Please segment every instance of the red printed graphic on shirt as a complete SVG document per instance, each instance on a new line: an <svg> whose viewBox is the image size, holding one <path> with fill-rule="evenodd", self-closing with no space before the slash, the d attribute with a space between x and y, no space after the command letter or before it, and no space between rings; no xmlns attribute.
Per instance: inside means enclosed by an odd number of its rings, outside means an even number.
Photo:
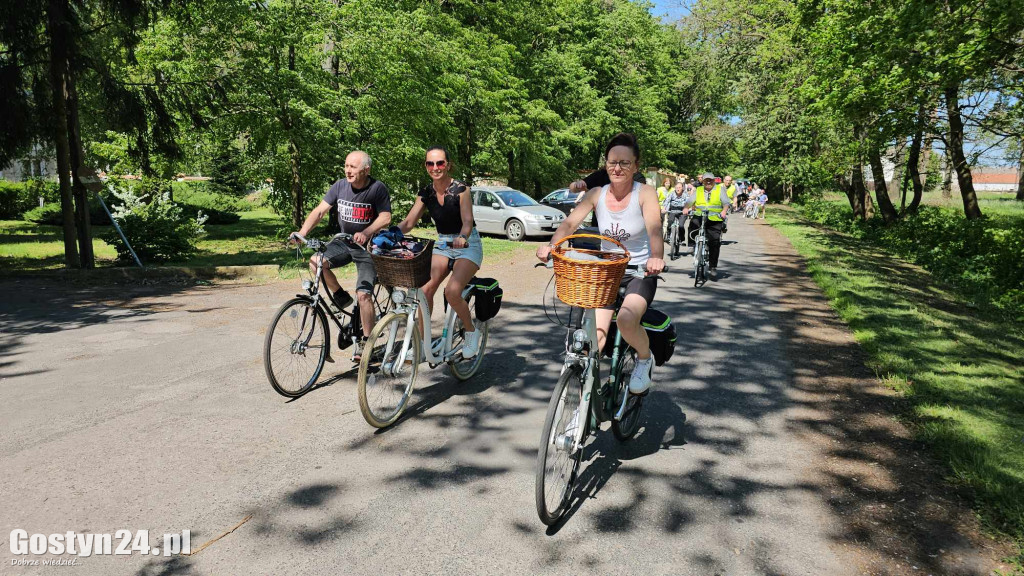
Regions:
<svg viewBox="0 0 1024 576"><path fill-rule="evenodd" d="M350 201L339 200L337 204L338 208L338 217L340 221L356 224L369 224L375 219L376 214L372 204L350 202Z"/></svg>

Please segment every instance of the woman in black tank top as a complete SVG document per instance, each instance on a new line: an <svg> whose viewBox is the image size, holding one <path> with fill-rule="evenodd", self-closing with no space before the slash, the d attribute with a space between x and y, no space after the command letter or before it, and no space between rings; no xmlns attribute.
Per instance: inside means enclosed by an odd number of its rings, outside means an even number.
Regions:
<svg viewBox="0 0 1024 576"><path fill-rule="evenodd" d="M425 166L432 182L418 194L408 215L399 225L403 233L409 233L425 212L429 213L437 229L438 239L433 251L430 280L422 287L432 310L435 294L441 283L449 273L449 261L454 260L451 279L445 287L444 295L466 328L462 352L464 357L470 358L476 355L479 345L480 333L475 328L468 304L461 296L463 290L479 269L483 255L481 241L473 222L471 191L469 187L450 176L451 164L446 150L440 146L427 149Z"/></svg>

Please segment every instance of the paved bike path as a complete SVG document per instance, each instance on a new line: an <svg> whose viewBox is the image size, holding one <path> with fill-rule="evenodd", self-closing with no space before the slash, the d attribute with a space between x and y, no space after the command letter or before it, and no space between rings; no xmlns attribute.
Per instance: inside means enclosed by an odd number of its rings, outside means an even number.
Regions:
<svg viewBox="0 0 1024 576"><path fill-rule="evenodd" d="M249 520L192 557L95 557L79 559L75 574L371 574L559 574L568 572L614 574L857 574L841 551L841 528L829 504L820 451L805 439L798 423L821 418L796 387L786 334L794 313L779 303L772 253L764 248L757 224L735 217L722 254L719 280L694 289L687 257L675 263L658 290L657 305L674 317L680 337L673 360L655 371L656 387L646 401L642 431L634 441L620 445L606 429L590 443L571 514L557 531L545 530L536 517L533 498L536 448L550 392L559 372L562 330L546 321L541 299L548 276L523 255L490 259L484 274L498 276L505 288L505 305L490 333L484 370L470 382L459 384L442 369L424 370L408 417L387 431L374 432L359 415L353 370L292 403L275 394L265 380L260 357L264 330L277 306L294 292L296 282L229 288L152 287L124 299L55 288L49 293L27 293L14 283L2 285L0 349L10 361L0 364L0 468L0 529L24 528L30 532L149 530L160 533L191 529L193 548ZM12 566L6 543L0 550L5 574L31 570ZM328 374L351 364L341 357Z"/></svg>

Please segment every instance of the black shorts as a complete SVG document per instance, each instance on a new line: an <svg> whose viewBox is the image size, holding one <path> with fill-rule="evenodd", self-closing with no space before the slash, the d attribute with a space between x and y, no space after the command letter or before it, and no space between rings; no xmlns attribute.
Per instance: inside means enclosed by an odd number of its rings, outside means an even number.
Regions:
<svg viewBox="0 0 1024 576"><path fill-rule="evenodd" d="M627 274L620 283L620 288L626 287L624 296L631 294L637 294L644 298L649 308L653 301L657 288L657 278L652 276L643 278L638 278L629 274L633 269L632 267L627 269ZM614 305L605 307L605 309L615 310Z"/></svg>
<svg viewBox="0 0 1024 576"><path fill-rule="evenodd" d="M372 294L376 276L374 265L369 253L361 248L350 246L346 241L336 238L329 243L325 249L324 256L329 263L331 269L337 269L343 267L351 262L355 263L357 272L356 291Z"/></svg>

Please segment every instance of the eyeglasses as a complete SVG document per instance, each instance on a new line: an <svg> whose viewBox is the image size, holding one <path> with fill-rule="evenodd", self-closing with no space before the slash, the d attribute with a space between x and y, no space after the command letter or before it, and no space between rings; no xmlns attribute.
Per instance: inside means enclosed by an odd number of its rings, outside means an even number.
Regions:
<svg viewBox="0 0 1024 576"><path fill-rule="evenodd" d="M634 161L610 161L606 163L607 169L612 169L617 168L623 170L627 170L632 167Z"/></svg>
<svg viewBox="0 0 1024 576"><path fill-rule="evenodd" d="M425 161L425 166L428 168L432 168L436 167L439 168L443 168L447 164L446 160L435 161Z"/></svg>

